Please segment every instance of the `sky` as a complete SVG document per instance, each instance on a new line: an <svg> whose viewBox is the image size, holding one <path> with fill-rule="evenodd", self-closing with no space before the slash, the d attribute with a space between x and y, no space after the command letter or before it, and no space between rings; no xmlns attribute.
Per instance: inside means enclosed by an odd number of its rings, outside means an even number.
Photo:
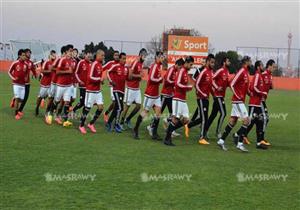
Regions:
<svg viewBox="0 0 300 210"><path fill-rule="evenodd" d="M100 1L90 0L84 1L72 0L56 1L36 0L1 0L1 42L13 39L37 39L45 42L54 43L60 46L67 43L72 43L81 50L86 43L107 40L120 40L149 41L153 36L161 34L165 28L169 30L173 26L196 29L208 37L210 43L216 51L223 50L234 50L239 46L287 47L287 36L290 31L293 35L292 47L299 48L299 1L232 1L226 0L212 1L162 1L132 1L128 0Z"/></svg>

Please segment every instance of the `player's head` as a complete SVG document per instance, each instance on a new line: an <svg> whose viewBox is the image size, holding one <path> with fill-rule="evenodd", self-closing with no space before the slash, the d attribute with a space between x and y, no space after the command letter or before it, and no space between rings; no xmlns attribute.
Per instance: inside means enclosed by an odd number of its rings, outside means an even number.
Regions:
<svg viewBox="0 0 300 210"><path fill-rule="evenodd" d="M119 63L123 65L127 64L126 63L126 53L122 52L121 52L119 56Z"/></svg>
<svg viewBox="0 0 300 210"><path fill-rule="evenodd" d="M262 71L264 66L263 65L262 61L258 60L259 61L256 61L254 66L256 71L259 70L257 71Z"/></svg>
<svg viewBox="0 0 300 210"><path fill-rule="evenodd" d="M119 62L119 55L120 55L119 51L115 50L113 53L113 59L118 62Z"/></svg>
<svg viewBox="0 0 300 210"><path fill-rule="evenodd" d="M101 63L104 61L105 55L104 51L100 49L98 50L97 51L95 55L95 60Z"/></svg>
<svg viewBox="0 0 300 210"><path fill-rule="evenodd" d="M20 49L19 51L18 49L18 59L22 60L23 61L27 59L25 52L25 50L24 49Z"/></svg>
<svg viewBox="0 0 300 210"><path fill-rule="evenodd" d="M184 67L188 70L192 68L194 64L194 58L191 56L187 56L184 61Z"/></svg>
<svg viewBox="0 0 300 210"><path fill-rule="evenodd" d="M165 57L162 51L157 51L155 55L155 59L156 63L162 63L164 61Z"/></svg>
<svg viewBox="0 0 300 210"><path fill-rule="evenodd" d="M91 61L92 59L92 52L90 51L85 51L83 55L85 60L87 61Z"/></svg>
<svg viewBox="0 0 300 210"><path fill-rule="evenodd" d="M242 66L248 68L251 66L252 62L251 63L251 58L248 56L244 56L241 61L242 62Z"/></svg>
<svg viewBox="0 0 300 210"><path fill-rule="evenodd" d="M213 69L215 65L215 56L213 54L209 54L206 59L206 67L210 67L208 68Z"/></svg>
<svg viewBox="0 0 300 210"><path fill-rule="evenodd" d="M176 60L175 65L176 69L180 69L184 64L185 60L184 62L183 58L180 58Z"/></svg>
<svg viewBox="0 0 300 210"><path fill-rule="evenodd" d="M64 56L65 54L65 52L66 46L62 46L61 49L61 55Z"/></svg>
<svg viewBox="0 0 300 210"><path fill-rule="evenodd" d="M73 45L69 44L65 46L65 52L66 56L71 57L72 56L73 48L74 48Z"/></svg>
<svg viewBox="0 0 300 210"><path fill-rule="evenodd" d="M49 56L50 61L51 60L55 60L56 58L56 51L55 50L51 50Z"/></svg>
<svg viewBox="0 0 300 210"><path fill-rule="evenodd" d="M31 53L32 53L30 49L28 48L24 50L26 56L29 60L31 57Z"/></svg>
<svg viewBox="0 0 300 210"><path fill-rule="evenodd" d="M267 61L266 65L266 69L270 70L272 72L275 70L276 66L275 61L272 59L271 59Z"/></svg>
<svg viewBox="0 0 300 210"><path fill-rule="evenodd" d="M230 59L228 57L224 57L222 60L222 66L228 68L229 68L229 67L231 64Z"/></svg>
<svg viewBox="0 0 300 210"><path fill-rule="evenodd" d="M145 59L147 55L147 50L144 48L142 48L139 52L140 61L143 62Z"/></svg>
<svg viewBox="0 0 300 210"><path fill-rule="evenodd" d="M77 48L74 48L72 52L72 58L78 58L78 55L79 53Z"/></svg>

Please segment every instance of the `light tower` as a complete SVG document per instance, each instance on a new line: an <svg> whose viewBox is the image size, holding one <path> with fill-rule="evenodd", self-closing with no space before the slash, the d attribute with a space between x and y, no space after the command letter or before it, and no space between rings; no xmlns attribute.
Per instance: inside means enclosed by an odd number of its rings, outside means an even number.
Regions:
<svg viewBox="0 0 300 210"><path fill-rule="evenodd" d="M292 36L292 34L290 31L288 34L288 47L287 62L287 74L291 76L292 76L292 69L290 61L291 53Z"/></svg>

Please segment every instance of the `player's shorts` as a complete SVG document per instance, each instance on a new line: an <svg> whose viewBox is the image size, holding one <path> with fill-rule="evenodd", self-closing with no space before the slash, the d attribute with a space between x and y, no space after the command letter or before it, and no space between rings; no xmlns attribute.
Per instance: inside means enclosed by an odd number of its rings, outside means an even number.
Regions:
<svg viewBox="0 0 300 210"><path fill-rule="evenodd" d="M232 106L231 116L233 117L237 117L243 119L247 118L249 116L248 113L248 112L244 103L233 103Z"/></svg>
<svg viewBox="0 0 300 210"><path fill-rule="evenodd" d="M43 98L44 98L48 97L50 89L50 87L47 87L41 86L39 92L38 97Z"/></svg>
<svg viewBox="0 0 300 210"><path fill-rule="evenodd" d="M48 97L52 98L55 97L57 86L56 84L51 83L48 93Z"/></svg>
<svg viewBox="0 0 300 210"><path fill-rule="evenodd" d="M129 106L134 102L137 104L141 104L141 93L140 89L134 90L135 89L126 88L125 93L125 98L124 102Z"/></svg>
<svg viewBox="0 0 300 210"><path fill-rule="evenodd" d="M155 106L157 107L161 107L161 100L159 96L156 98L149 97L145 95L144 97L144 101L143 105L144 109L149 111L149 110Z"/></svg>
<svg viewBox="0 0 300 210"><path fill-rule="evenodd" d="M177 118L182 118L180 117L189 118L189 111L188 106L186 102L174 99L172 101L172 115Z"/></svg>
<svg viewBox="0 0 300 210"><path fill-rule="evenodd" d="M18 98L22 100L24 99L25 93L25 86L13 84L13 88L14 98Z"/></svg>
<svg viewBox="0 0 300 210"><path fill-rule="evenodd" d="M111 100L114 101L115 101L115 98L113 92L113 88L114 87L110 86L110 92Z"/></svg>
<svg viewBox="0 0 300 210"><path fill-rule="evenodd" d="M55 101L60 101L62 99L65 101L71 102L70 101L72 94L73 90L73 86L69 86L65 87L61 86L57 86L55 97Z"/></svg>
<svg viewBox="0 0 300 210"><path fill-rule="evenodd" d="M103 102L103 98L102 93L101 91L97 92L92 92L86 91L85 100L85 106L89 108L92 108L94 104L101 105L105 104Z"/></svg>
<svg viewBox="0 0 300 210"><path fill-rule="evenodd" d="M73 88L72 91L72 96L71 94L72 99L76 99L77 95L77 87L78 86L74 85L71 87Z"/></svg>

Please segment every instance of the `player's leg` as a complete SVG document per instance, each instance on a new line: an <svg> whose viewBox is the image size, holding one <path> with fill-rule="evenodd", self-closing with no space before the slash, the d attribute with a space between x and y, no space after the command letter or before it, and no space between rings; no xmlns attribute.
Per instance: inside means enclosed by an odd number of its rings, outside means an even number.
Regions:
<svg viewBox="0 0 300 210"><path fill-rule="evenodd" d="M106 124L106 127L108 131L111 131L113 121L116 119L118 112L119 109L121 109L121 102L119 97L118 92L113 92L115 104L113 108L113 110L109 117L109 118ZM118 125L117 127L115 126L115 127L116 132L120 132L122 131L118 129ZM115 124L116 126L116 121Z"/></svg>
<svg viewBox="0 0 300 210"><path fill-rule="evenodd" d="M200 109L199 109L201 117L201 127L200 138L198 142L199 144L208 145L209 143L207 137L207 133L206 126L207 128L208 115L209 103L208 99L201 99L200 102Z"/></svg>
<svg viewBox="0 0 300 210"><path fill-rule="evenodd" d="M84 106L85 98L85 88L79 88L79 92L80 96L79 102L74 106L73 111L75 114L77 110L82 108Z"/></svg>
<svg viewBox="0 0 300 210"><path fill-rule="evenodd" d="M210 115L208 119L207 125L207 129L206 127L207 131L208 131L212 123L220 110L219 111L219 106L218 99L219 98L215 97L212 99L214 100L212 110Z"/></svg>
<svg viewBox="0 0 300 210"><path fill-rule="evenodd" d="M196 109L193 117L192 119L194 118L193 122L192 120L186 125L185 126L185 133L186 137L189 137L189 132L190 128L194 127L195 126L200 124L202 120L201 118L201 114L200 115L200 117L195 117L194 117L196 114L197 112L197 116L198 116L198 113L200 113L200 109L201 105L200 103L201 99L197 99L197 102L198 108Z"/></svg>
<svg viewBox="0 0 300 210"><path fill-rule="evenodd" d="M97 110L96 110L94 115L92 119L88 125L87 125L91 131L91 132L96 133L96 130L94 125L97 119L98 119L102 112L104 108L103 105L103 97L101 92L97 93L95 93L93 94L95 98L94 99L94 103L98 104L97 105Z"/></svg>
<svg viewBox="0 0 300 210"><path fill-rule="evenodd" d="M246 144L250 144L250 142L248 138L248 134L252 129L254 125L255 123L256 125L256 121L255 112L254 114L255 107L253 106L249 106L249 111L250 123L247 128L247 132L246 133L244 137L243 135L243 143ZM234 135L237 136L238 136L236 132Z"/></svg>
<svg viewBox="0 0 300 210"><path fill-rule="evenodd" d="M64 93L63 96L64 103L63 112L63 117L64 123L63 121L63 126L66 127L72 126L72 122L71 122L68 120L69 116L70 108L70 104L73 90L73 86L68 86L70 87L65 87Z"/></svg>
<svg viewBox="0 0 300 210"><path fill-rule="evenodd" d="M265 143L269 146L271 146L271 143L267 140L265 138L265 134L267 126L269 122L269 117L267 105L266 104L264 100L262 103L262 113L264 122L263 125L263 136Z"/></svg>
<svg viewBox="0 0 300 210"><path fill-rule="evenodd" d="M104 117L104 121L107 123L109 118L109 114L112 110L113 111L115 104L115 97L113 91L113 87L110 87L110 89L111 101L112 101L110 105L106 111L105 112L103 116Z"/></svg>
<svg viewBox="0 0 300 210"><path fill-rule="evenodd" d="M14 85L13 84L13 89L15 101L14 105L15 107L15 119L17 120L22 119L20 118L24 115L23 114L20 110L21 105L23 101L25 94L25 88L24 86Z"/></svg>
<svg viewBox="0 0 300 210"><path fill-rule="evenodd" d="M24 99L23 99L19 109L20 112L23 112L23 110L27 102L29 96L30 90L30 84L26 84L25 86L25 90Z"/></svg>
<svg viewBox="0 0 300 210"><path fill-rule="evenodd" d="M143 106L143 110L142 110L137 118L135 126L133 129L133 136L135 139L139 139L139 128L143 120L143 118L145 118L148 114L149 110L152 108L153 104L153 99L150 98L146 96L144 98Z"/></svg>
<svg viewBox="0 0 300 210"><path fill-rule="evenodd" d="M86 119L90 110L93 105L92 93L90 92L86 92L85 96L85 100L84 107L82 110L82 114L80 120L80 124L79 129L82 134L86 134L86 130L84 126L85 124Z"/></svg>
<svg viewBox="0 0 300 210"><path fill-rule="evenodd" d="M161 140L161 138L159 136L157 132L159 123L160 122L161 110L161 102L160 98L156 98L158 99L155 99L154 106L154 111L155 113L152 126L152 139L155 140Z"/></svg>
<svg viewBox="0 0 300 210"><path fill-rule="evenodd" d="M239 114L239 116L242 120L242 125L238 131L237 132L238 138L237 149L241 150L243 152L248 152L248 151L244 146L243 142L243 138L246 134L247 132L247 128L250 123L250 119L246 108L244 104L242 103L238 103L237 106Z"/></svg>
<svg viewBox="0 0 300 210"><path fill-rule="evenodd" d="M190 121L190 122L195 121L198 117L199 119L199 111L198 106L197 104L197 108L196 108L192 117Z"/></svg>
<svg viewBox="0 0 300 210"><path fill-rule="evenodd" d="M126 116L131 104L133 103L131 102L130 104L130 101L128 99L128 93L129 89L127 88L125 89L124 104L124 109L122 113L120 124L122 128L122 130L125 130L124 124Z"/></svg>
<svg viewBox="0 0 300 210"><path fill-rule="evenodd" d="M138 90L131 93L130 91L129 103L130 102L135 102L135 106L133 110L131 112L128 117L125 118L125 124L126 124L128 128L132 128L131 121L132 118L140 111L141 107L141 94L140 90ZM128 103L127 104L128 106Z"/></svg>
<svg viewBox="0 0 300 210"><path fill-rule="evenodd" d="M116 125L118 128L118 129L122 130L120 124L120 119L124 108L124 104L123 100L124 98L124 94L119 92L117 93L118 95L118 99L119 103L117 111L116 120Z"/></svg>
<svg viewBox="0 0 300 210"><path fill-rule="evenodd" d="M225 102L223 97L218 97L218 102L220 113L220 114L217 125L216 132L218 138L220 138L222 134L221 133L222 126L226 116L227 115Z"/></svg>

